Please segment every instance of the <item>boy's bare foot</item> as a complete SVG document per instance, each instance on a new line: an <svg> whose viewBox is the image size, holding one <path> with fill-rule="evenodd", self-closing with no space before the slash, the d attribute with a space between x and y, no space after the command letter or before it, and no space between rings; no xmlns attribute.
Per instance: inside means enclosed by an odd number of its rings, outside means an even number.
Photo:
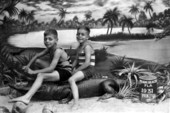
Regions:
<svg viewBox="0 0 170 113"><path fill-rule="evenodd" d="M30 100L26 99L23 95L22 97L20 97L12 99L9 101L10 103L15 102L23 102L25 104L29 104Z"/></svg>
<svg viewBox="0 0 170 113"><path fill-rule="evenodd" d="M71 110L78 110L80 107L81 106L77 103L73 103L71 106Z"/></svg>

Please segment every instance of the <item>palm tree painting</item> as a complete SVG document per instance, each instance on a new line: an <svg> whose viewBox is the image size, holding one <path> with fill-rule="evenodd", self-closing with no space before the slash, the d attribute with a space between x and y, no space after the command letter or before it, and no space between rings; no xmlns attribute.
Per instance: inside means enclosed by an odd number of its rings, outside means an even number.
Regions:
<svg viewBox="0 0 170 113"><path fill-rule="evenodd" d="M144 10L147 12L149 12L150 18L152 18L151 12L153 12L152 2L153 3L152 1L147 1L149 2L145 2Z"/></svg>
<svg viewBox="0 0 170 113"><path fill-rule="evenodd" d="M11 0L13 1L9 0L3 4L2 2L3 6L0 10L0 14L5 13L3 12L7 12L9 15L10 16L14 16L18 14L18 8L16 6L18 2L19 4L19 0Z"/></svg>
<svg viewBox="0 0 170 113"><path fill-rule="evenodd" d="M18 8L16 6L18 2L19 4L19 0L14 0L12 1L8 1L4 2L2 1L1 5L2 3L0 10L0 15L4 15L10 17L17 15L19 12ZM1 22L4 22L2 21L4 20L0 19ZM6 15L7 12L8 15Z"/></svg>
<svg viewBox="0 0 170 113"><path fill-rule="evenodd" d="M111 15L111 17L113 24L111 24L111 26L110 35L112 33L113 25L115 25L116 26L119 18L120 12L118 8L116 7L112 10Z"/></svg>
<svg viewBox="0 0 170 113"><path fill-rule="evenodd" d="M118 7L114 8L113 10L109 10L104 14L103 19L103 24L107 24L106 23L108 24L107 33L108 35L109 32L109 28L110 30L110 35L112 32L113 25L116 25L118 21L118 18L119 14L120 14L118 9L116 8Z"/></svg>
<svg viewBox="0 0 170 113"><path fill-rule="evenodd" d="M77 16L74 16L73 19L74 22L78 22L78 20L79 20Z"/></svg>
<svg viewBox="0 0 170 113"><path fill-rule="evenodd" d="M125 15L121 18L120 23L121 27L122 25L122 31L124 31L124 28L127 27L128 29L129 34L131 34L130 29L132 29L134 25L132 21L134 19L131 17L126 17Z"/></svg>
<svg viewBox="0 0 170 113"><path fill-rule="evenodd" d="M60 25L63 20L68 12L64 9L62 8L60 8L59 11L59 16L61 17L58 23Z"/></svg>
<svg viewBox="0 0 170 113"><path fill-rule="evenodd" d="M29 19L27 19L28 15L27 11L24 9L22 9L19 14L18 17L23 23L27 23L25 22Z"/></svg>
<svg viewBox="0 0 170 113"><path fill-rule="evenodd" d="M105 23L109 24L106 26L108 26L107 31L107 35L109 33L110 25L111 27L113 23L112 18L112 10L109 10L104 14L103 19L103 24L107 24Z"/></svg>
<svg viewBox="0 0 170 113"><path fill-rule="evenodd" d="M132 14L136 15L135 16L136 22L137 20L137 15L139 12L139 7L138 9L137 5L132 5L130 8L129 12Z"/></svg>
<svg viewBox="0 0 170 113"><path fill-rule="evenodd" d="M157 25L153 23L149 23L146 25L146 29L149 31L147 33L149 34L154 31L154 27L155 29L157 26Z"/></svg>
<svg viewBox="0 0 170 113"><path fill-rule="evenodd" d="M34 11L29 12L27 14L27 18L26 19L28 23L29 24L34 21L35 17L34 16Z"/></svg>
<svg viewBox="0 0 170 113"><path fill-rule="evenodd" d="M88 20L92 17L92 12L88 11L89 12L85 13L85 17L87 21Z"/></svg>
<svg viewBox="0 0 170 113"><path fill-rule="evenodd" d="M9 31L10 30L10 26L14 23L14 19L13 19L9 17L5 16L2 21L3 23L2 28L3 26L4 30Z"/></svg>

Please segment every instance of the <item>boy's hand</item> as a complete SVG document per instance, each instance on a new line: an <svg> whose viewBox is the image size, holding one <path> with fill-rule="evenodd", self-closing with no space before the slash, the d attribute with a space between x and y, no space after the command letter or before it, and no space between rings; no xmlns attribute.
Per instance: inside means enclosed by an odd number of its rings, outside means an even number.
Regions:
<svg viewBox="0 0 170 113"><path fill-rule="evenodd" d="M36 74L35 71L31 70L33 69L28 68L28 74Z"/></svg>
<svg viewBox="0 0 170 113"><path fill-rule="evenodd" d="M23 68L21 68L25 71L23 72L28 72L29 67L27 66L23 66Z"/></svg>
<svg viewBox="0 0 170 113"><path fill-rule="evenodd" d="M78 71L74 68L72 72L72 75L76 73Z"/></svg>

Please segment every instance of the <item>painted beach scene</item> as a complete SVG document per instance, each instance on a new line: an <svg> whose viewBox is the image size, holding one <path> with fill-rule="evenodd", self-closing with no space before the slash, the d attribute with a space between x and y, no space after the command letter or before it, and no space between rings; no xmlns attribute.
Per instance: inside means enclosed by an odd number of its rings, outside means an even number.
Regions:
<svg viewBox="0 0 170 113"><path fill-rule="evenodd" d="M169 113L170 111L170 23L170 0L0 0L0 113L88 113ZM35 64L29 67L33 70L40 69L32 59L33 59L48 47L45 41L47 40L45 32L49 30L57 30L57 45L69 56L69 62L73 65L79 54L77 54L80 41L78 37L81 28L87 31L89 36L88 42L93 49L95 58L94 65L95 72L88 78L80 80L76 82L79 98L79 106L75 109L71 109L74 102L75 95L70 84L70 79L75 74L73 69L71 73L71 77L64 81L43 81L32 96L29 102L15 98L22 97L32 91L32 87L38 85L37 78L41 78L42 72L32 73L23 69L23 67L31 63ZM46 55L38 61L50 61L51 55ZM86 58L88 57L87 53L83 56Z"/></svg>

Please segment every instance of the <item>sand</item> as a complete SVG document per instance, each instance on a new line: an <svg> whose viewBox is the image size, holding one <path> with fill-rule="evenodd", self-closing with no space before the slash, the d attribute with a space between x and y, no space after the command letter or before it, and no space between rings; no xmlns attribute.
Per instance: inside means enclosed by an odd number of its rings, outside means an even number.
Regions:
<svg viewBox="0 0 170 113"><path fill-rule="evenodd" d="M70 108L72 104L72 101L67 104L58 104L58 102L56 101L31 101L29 109L28 108L27 113L42 113L42 110L45 105L48 106L50 106L54 112L55 113L95 113L170 113L170 109L169 111L170 105L170 99L166 99L166 100L158 104L156 103L145 103L141 102L135 103L133 102L129 99L121 99L111 98L107 100L99 101L97 101L98 97L92 97L94 98L90 98L80 99L80 105L79 109L75 110L71 110ZM0 106L6 106L10 111L12 108L13 103L8 103L9 97L7 96L0 96Z"/></svg>

